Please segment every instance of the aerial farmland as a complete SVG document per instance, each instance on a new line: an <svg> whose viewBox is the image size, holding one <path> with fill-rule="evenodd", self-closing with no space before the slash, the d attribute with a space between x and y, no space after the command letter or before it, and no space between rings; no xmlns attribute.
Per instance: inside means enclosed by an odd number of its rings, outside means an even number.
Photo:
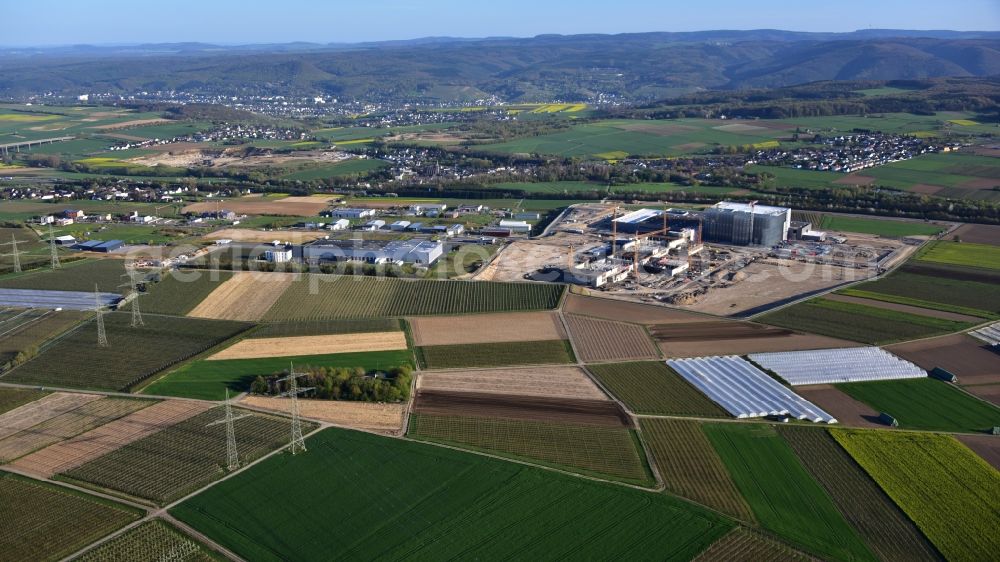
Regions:
<svg viewBox="0 0 1000 562"><path fill-rule="evenodd" d="M679 13L666 3L623 1L614 7L580 4L572 10L516 0L500 10L428 0L417 9L390 9L382 2L336 4L294 0L260 10L216 2L149 13L110 0L93 10L41 10L33 3L9 3L0 50L0 562L243 562L391 560L662 560L674 562L986 562L1000 559L1000 76L997 11L914 0L906 8L917 31L894 30L893 8L845 0L829 13L805 3L794 10L818 28L856 26L864 31L782 32L792 18L770 4L707 3ZM729 31L679 31L701 16ZM962 16L979 31L947 31Z"/></svg>

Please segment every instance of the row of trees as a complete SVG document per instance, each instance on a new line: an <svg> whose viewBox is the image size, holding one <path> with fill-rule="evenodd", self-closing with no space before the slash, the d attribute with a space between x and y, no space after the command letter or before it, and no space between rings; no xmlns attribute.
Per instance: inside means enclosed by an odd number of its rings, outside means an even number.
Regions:
<svg viewBox="0 0 1000 562"><path fill-rule="evenodd" d="M309 366L298 370L306 375L298 379L298 387L313 387L305 396L324 400L345 400L375 402L399 402L409 399L412 379L412 369L408 366L395 367L384 372L379 371L369 372L360 367L350 368L336 368ZM289 382L280 380L287 376L287 372L273 374L267 377L258 376L251 385L251 392L255 394L268 395L279 395L288 390Z"/></svg>

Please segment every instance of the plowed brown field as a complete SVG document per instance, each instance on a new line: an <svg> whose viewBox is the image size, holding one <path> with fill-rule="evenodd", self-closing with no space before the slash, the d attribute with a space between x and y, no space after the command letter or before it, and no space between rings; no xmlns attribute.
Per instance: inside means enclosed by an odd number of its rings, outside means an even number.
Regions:
<svg viewBox="0 0 1000 562"><path fill-rule="evenodd" d="M612 320L644 324L658 324L704 322L715 321L710 317L656 305L643 304L605 298L583 296L570 293L566 298L563 308L564 312Z"/></svg>
<svg viewBox="0 0 1000 562"><path fill-rule="evenodd" d="M14 468L45 478L75 468L89 461L167 427L171 426L208 409L212 404L205 402L197 402L177 400L170 400L160 402L67 440L50 446L23 457L11 464Z"/></svg>
<svg viewBox="0 0 1000 562"><path fill-rule="evenodd" d="M996 469L1000 471L1000 440L994 436L986 435L958 435L956 438L979 455Z"/></svg>
<svg viewBox="0 0 1000 562"><path fill-rule="evenodd" d="M418 379L418 388L429 391L461 392L507 394L511 395L606 400L606 396L586 374L582 369L575 367L544 367L544 368L504 369L485 369L479 370L422 372Z"/></svg>
<svg viewBox="0 0 1000 562"><path fill-rule="evenodd" d="M580 359L586 362L600 362L624 360L659 359L659 351L649 337L643 326L574 315L565 315L566 320L575 349Z"/></svg>
<svg viewBox="0 0 1000 562"><path fill-rule="evenodd" d="M224 201L220 203L212 202L193 203L184 207L182 213L198 213L215 211L220 207L238 214L255 215L272 215L313 217L317 215L329 206L329 201L333 198L321 197L288 197L279 199L259 199L249 198Z"/></svg>
<svg viewBox="0 0 1000 562"><path fill-rule="evenodd" d="M402 430L406 406L402 403L376 403L328 400L299 400L298 405L300 413L305 418L327 422L340 426L389 433L398 433ZM240 404L250 407L263 409L283 414L289 411L288 399L250 395L241 400Z"/></svg>
<svg viewBox="0 0 1000 562"><path fill-rule="evenodd" d="M207 358L209 360L249 359L275 357L287 357L343 353L404 350L408 347L404 332L376 332L374 333L362 333L274 338L245 339Z"/></svg>
<svg viewBox="0 0 1000 562"><path fill-rule="evenodd" d="M297 278L296 274L242 272L236 274L213 291L197 306L187 316L227 320L259 321Z"/></svg>
<svg viewBox="0 0 1000 562"><path fill-rule="evenodd" d="M749 353L787 351L830 348L853 347L860 344L823 336L797 333L789 330L747 322L719 320L707 322L662 324L650 325L649 331L667 357L696 357L721 354L730 355L743 355Z"/></svg>
<svg viewBox="0 0 1000 562"><path fill-rule="evenodd" d="M409 320L416 345L422 346L510 342L556 340L566 339L566 336L557 315L550 312L514 313L436 317L416 317Z"/></svg>
<svg viewBox="0 0 1000 562"><path fill-rule="evenodd" d="M886 349L899 356L918 365L928 371L938 366L958 376L960 384L983 384L1000 383L1000 355L990 350L981 342L964 334L955 334L946 336L889 346Z"/></svg>
<svg viewBox="0 0 1000 562"><path fill-rule="evenodd" d="M630 427L631 419L615 402L604 400L591 400L556 398L537 396L520 396L486 393L442 392L421 390L415 399L414 408L415 413L438 415L529 420L587 425Z"/></svg>
<svg viewBox="0 0 1000 562"><path fill-rule="evenodd" d="M836 418L840 424L851 427L887 428L877 421L879 413L867 405L854 399L831 385L797 386L795 392L815 404Z"/></svg>

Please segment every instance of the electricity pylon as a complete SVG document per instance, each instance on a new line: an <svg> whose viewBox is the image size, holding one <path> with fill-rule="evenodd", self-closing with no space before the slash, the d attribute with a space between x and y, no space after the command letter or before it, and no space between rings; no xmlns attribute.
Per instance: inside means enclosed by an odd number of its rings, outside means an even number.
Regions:
<svg viewBox="0 0 1000 562"><path fill-rule="evenodd" d="M124 276L129 277L129 282L121 285L121 287L129 287L133 296L131 303L131 327L136 328L144 325L139 306L139 302L141 294L138 289L139 282L136 277L136 272L134 264L130 267L126 262Z"/></svg>
<svg viewBox="0 0 1000 562"><path fill-rule="evenodd" d="M61 268L58 252L56 240L51 223L49 223L49 236L50 240L51 262L51 268L54 270Z"/></svg>
<svg viewBox="0 0 1000 562"><path fill-rule="evenodd" d="M12 233L12 242L3 244L3 245L7 245L12 246L11 253L3 255L8 255L13 257L13 270L16 274L22 272L22 269L20 259L20 254L27 252L18 251L17 244L16 236Z"/></svg>
<svg viewBox="0 0 1000 562"><path fill-rule="evenodd" d="M279 395L290 397L290 408L292 420L291 429L291 434L290 451L293 455L300 451L305 452L306 448L302 431L302 427L297 398L299 394L313 389L313 387L298 388L297 378L308 375L305 373L294 373L294 366L290 364L289 376L279 379L279 382L288 381L289 387L287 391Z"/></svg>
<svg viewBox="0 0 1000 562"><path fill-rule="evenodd" d="M239 461L236 443L234 423L237 420L253 416L249 413L235 416L233 414L228 388L226 391L226 398L224 406L225 410L224 418L210 423L205 426L208 427L224 423L226 425L227 451L227 470L233 472L239 468Z"/></svg>
<svg viewBox="0 0 1000 562"><path fill-rule="evenodd" d="M104 315L103 306L101 302L98 286L95 282L95 292L96 318L98 334L98 341L97 343L98 347L104 348L109 347L109 345L106 334L103 315Z"/></svg>

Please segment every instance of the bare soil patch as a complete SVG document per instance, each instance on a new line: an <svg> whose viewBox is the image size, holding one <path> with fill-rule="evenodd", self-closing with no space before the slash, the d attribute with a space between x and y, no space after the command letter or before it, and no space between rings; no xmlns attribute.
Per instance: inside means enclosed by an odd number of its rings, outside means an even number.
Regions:
<svg viewBox="0 0 1000 562"><path fill-rule="evenodd" d="M388 138L387 141L413 141L417 142L450 143L459 143L463 142L467 139L459 134L451 132L417 132L413 133L403 133Z"/></svg>
<svg viewBox="0 0 1000 562"><path fill-rule="evenodd" d="M924 308L920 307L845 295L830 294L823 297L829 300L857 304L925 316L963 322L981 323L982 319L977 317L950 312Z"/></svg>
<svg viewBox="0 0 1000 562"><path fill-rule="evenodd" d="M358 333L278 338L245 339L207 358L209 360L249 359L275 357L287 357L344 353L402 350L407 348L405 333L401 332L390 332Z"/></svg>
<svg viewBox="0 0 1000 562"><path fill-rule="evenodd" d="M933 195L943 190L945 188L941 186L927 184L915 184L908 189L908 191L916 193L929 195Z"/></svg>
<svg viewBox="0 0 1000 562"><path fill-rule="evenodd" d="M267 231L233 228L228 228L215 231L205 236L206 239L213 240L232 240L238 242L244 242L267 243L277 240L290 242L294 244L307 242L326 236L321 232L284 231Z"/></svg>
<svg viewBox="0 0 1000 562"><path fill-rule="evenodd" d="M426 391L418 392L414 405L414 412L423 414L499 418L617 427L631 427L630 417L618 407L617 403L611 401L552 398L539 396L518 396L484 393L469 393Z"/></svg>
<svg viewBox="0 0 1000 562"><path fill-rule="evenodd" d="M298 400L299 413L305 418L327 422L340 426L365 430L396 434L402 431L406 407L404 403L377 403L329 400ZM288 399L250 395L242 399L239 404L250 407L263 409L283 414L289 412L289 404Z"/></svg>
<svg viewBox="0 0 1000 562"><path fill-rule="evenodd" d="M409 319L416 346L424 346L487 343L556 340L566 339L566 335L556 313L546 312L434 317L418 317Z"/></svg>
<svg viewBox="0 0 1000 562"><path fill-rule="evenodd" d="M148 119L138 119L106 125L88 127L90 128L104 131L125 129L135 127L154 125L171 122L170 120L159 118L152 118Z"/></svg>
<svg viewBox="0 0 1000 562"><path fill-rule="evenodd" d="M570 245L564 237L551 237L540 240L522 240L516 241L504 247L493 261L476 273L475 278L479 280L504 281L524 281L524 274L532 274L542 268L550 265L565 266L571 262Z"/></svg>
<svg viewBox="0 0 1000 562"><path fill-rule="evenodd" d="M870 185L876 181L875 177L852 174L847 175L834 181L833 183L841 185L848 185L865 186Z"/></svg>
<svg viewBox="0 0 1000 562"><path fill-rule="evenodd" d="M259 321L299 276L293 274L240 272L219 286L188 314L187 316L227 320Z"/></svg>
<svg viewBox="0 0 1000 562"><path fill-rule="evenodd" d="M652 305L599 297L588 297L571 293L567 296L563 308L564 312L579 315L640 324L660 324L706 322L715 322L713 318L659 305Z"/></svg>
<svg viewBox="0 0 1000 562"><path fill-rule="evenodd" d="M1000 355L992 351L983 343L965 334L954 334L935 338L887 346L887 350L927 370L939 367L957 375L960 384L969 385L1000 383Z"/></svg>
<svg viewBox="0 0 1000 562"><path fill-rule="evenodd" d="M672 146L671 148L678 151L689 152L697 150L707 145L705 143L697 142L691 142Z"/></svg>
<svg viewBox="0 0 1000 562"><path fill-rule="evenodd" d="M1000 186L1000 178L978 178L964 182L958 187L978 190L991 189L996 186Z"/></svg>
<svg viewBox="0 0 1000 562"><path fill-rule="evenodd" d="M0 415L0 440L50 419L75 409L87 403L99 399L100 395L67 393L58 392L44 396L40 399L21 406Z"/></svg>
<svg viewBox="0 0 1000 562"><path fill-rule="evenodd" d="M972 450L996 469L1000 471L1000 440L996 436L978 435L960 435L955 437Z"/></svg>
<svg viewBox="0 0 1000 562"><path fill-rule="evenodd" d="M522 368L441 371L423 371L416 382L419 389L429 391L489 393L560 398L573 398L599 400L609 399L583 370L577 367L534 367Z"/></svg>
<svg viewBox="0 0 1000 562"><path fill-rule="evenodd" d="M1000 384L987 384L985 385L964 386L963 389L974 395L999 407L1000 407Z"/></svg>
<svg viewBox="0 0 1000 562"><path fill-rule="evenodd" d="M758 125L738 122L734 122L729 124L712 127L713 129L721 131L734 133L753 132L768 130L767 128Z"/></svg>
<svg viewBox="0 0 1000 562"><path fill-rule="evenodd" d="M664 354L669 357L697 357L709 355L743 355L749 353L787 351L848 347L858 346L860 344L823 336L799 333L789 330L747 322L718 320L711 322L703 322L688 324L658 324L649 327L650 332Z"/></svg>
<svg viewBox="0 0 1000 562"><path fill-rule="evenodd" d="M649 337L644 327L639 325L574 315L565 315L566 320L575 349L582 360L586 362L601 362L619 360L657 359L660 355L658 349Z"/></svg>
<svg viewBox="0 0 1000 562"><path fill-rule="evenodd" d="M328 207L331 198L315 197L287 197L282 199L264 200L242 199L217 202L201 202L188 205L183 208L184 213L194 213L211 212L221 208L240 214L255 215L298 216L312 217L316 216Z"/></svg>
<svg viewBox="0 0 1000 562"><path fill-rule="evenodd" d="M956 229L952 234L959 236L962 241L965 242L981 244L1000 245L1000 226L992 225L970 224L964 224Z"/></svg>
<svg viewBox="0 0 1000 562"><path fill-rule="evenodd" d="M887 426L877 421L879 413L865 404L854 399L831 385L797 386L795 392L806 399L812 402L836 418L840 424L851 427L878 428L885 429Z"/></svg>
<svg viewBox="0 0 1000 562"><path fill-rule="evenodd" d="M158 403L79 435L71 439L50 446L15 461L11 466L43 478L48 478L54 475L77 467L87 462L182 421L209 409L211 403L176 400L169 400Z"/></svg>

